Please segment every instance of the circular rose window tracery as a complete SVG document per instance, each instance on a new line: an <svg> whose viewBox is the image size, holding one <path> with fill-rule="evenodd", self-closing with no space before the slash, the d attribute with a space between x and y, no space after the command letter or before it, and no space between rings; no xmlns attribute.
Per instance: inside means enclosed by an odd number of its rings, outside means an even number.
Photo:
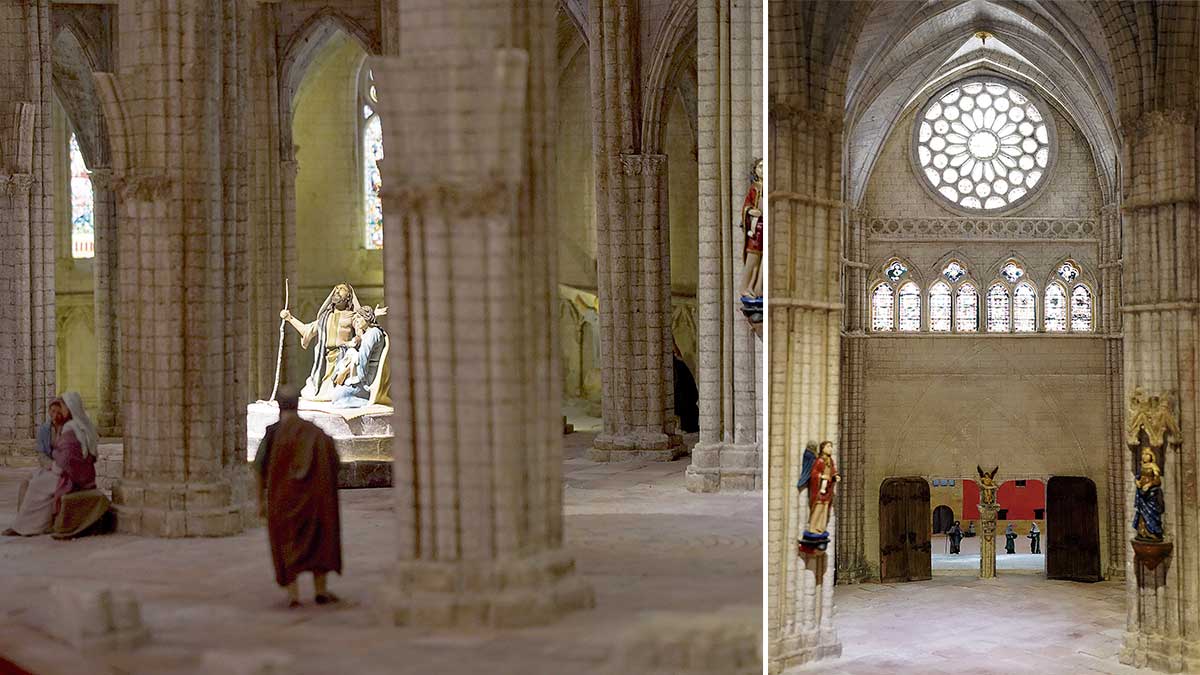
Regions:
<svg viewBox="0 0 1200 675"><path fill-rule="evenodd" d="M955 84L943 90L929 101L919 115L914 132L914 160L928 187L957 209L976 214L999 214L1013 209L1030 198L1044 182L1053 161L1055 134L1053 123L1027 92L1008 82L994 79L970 79Z"/></svg>

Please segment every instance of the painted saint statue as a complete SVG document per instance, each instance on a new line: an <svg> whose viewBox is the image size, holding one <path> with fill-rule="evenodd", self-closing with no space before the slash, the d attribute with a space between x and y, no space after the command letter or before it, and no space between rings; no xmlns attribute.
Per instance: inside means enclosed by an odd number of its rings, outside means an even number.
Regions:
<svg viewBox="0 0 1200 675"><path fill-rule="evenodd" d="M289 323L300 335L302 348L307 349L312 345L313 361L310 373L301 392L301 398L313 401L333 402L335 406L352 407L373 404L391 405L388 393L389 375L385 356L387 340L375 320L386 313L386 308L378 307L373 309L366 326L360 313L363 308L350 284L342 283L334 287L318 311L316 319L310 323L300 322L287 309L280 311L280 317ZM354 400L355 405L342 405L352 398L364 398L359 395L349 397L337 389L347 386L353 387L357 395L366 390L365 404ZM376 366L369 374L361 362L373 358ZM378 331L379 335L367 335L371 330ZM382 351L371 351L377 344Z"/></svg>
<svg viewBox="0 0 1200 675"><path fill-rule="evenodd" d="M743 274L740 285L739 294L743 303L761 306L763 297L762 288L761 263L763 254L764 224L762 209L763 180L763 159L755 160L750 177L750 185L741 212L740 225L745 237L743 251Z"/></svg>
<svg viewBox="0 0 1200 675"><path fill-rule="evenodd" d="M797 486L800 491L807 489L810 508L809 520L799 544L800 552L813 553L825 550L829 542L829 534L827 530L836 482L840 479L832 454L833 442L823 441L814 453L811 445L805 450L801 474Z"/></svg>
<svg viewBox="0 0 1200 675"><path fill-rule="evenodd" d="M1134 507L1135 511L1133 526L1137 532L1137 538L1149 541L1162 541L1164 533L1163 528L1163 514L1165 510L1165 503L1162 487L1162 473L1159 467L1153 450L1149 447L1142 447L1141 456L1135 474L1136 478Z"/></svg>

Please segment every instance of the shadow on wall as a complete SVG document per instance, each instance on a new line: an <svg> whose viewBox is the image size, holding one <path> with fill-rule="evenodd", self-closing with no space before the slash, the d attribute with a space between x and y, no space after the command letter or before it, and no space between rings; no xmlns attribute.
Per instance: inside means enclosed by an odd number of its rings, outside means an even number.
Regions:
<svg viewBox="0 0 1200 675"><path fill-rule="evenodd" d="M601 400L599 300L594 292L560 284L558 313L564 384L563 395L565 400L579 403L594 416L599 417ZM697 329L696 302L694 297L675 295L672 300L672 331L683 358L694 377L698 377L697 364Z"/></svg>

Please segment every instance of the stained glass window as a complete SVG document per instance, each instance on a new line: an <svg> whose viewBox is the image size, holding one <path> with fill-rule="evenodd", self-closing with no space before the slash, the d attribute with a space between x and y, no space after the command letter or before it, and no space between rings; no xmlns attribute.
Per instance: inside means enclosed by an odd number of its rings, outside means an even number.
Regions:
<svg viewBox="0 0 1200 675"><path fill-rule="evenodd" d="M1066 261L1061 265L1057 271L1058 276L1068 283L1074 281L1079 274L1078 268L1070 261Z"/></svg>
<svg viewBox="0 0 1200 675"><path fill-rule="evenodd" d="M363 178L365 230L365 248L370 249L381 249L383 245L383 212L381 194L382 185L379 163L384 155L381 121L375 109L377 102L377 91L371 70L364 67L365 74L360 85L364 121L362 136Z"/></svg>
<svg viewBox="0 0 1200 675"><path fill-rule="evenodd" d="M951 328L951 312L952 304L950 287L945 281L938 281L932 287L929 294L929 327L932 332L949 332Z"/></svg>
<svg viewBox="0 0 1200 675"><path fill-rule="evenodd" d="M987 331L992 332L1010 332L1011 326L1009 308L1009 291L1003 284L997 283L991 286L987 293Z"/></svg>
<svg viewBox="0 0 1200 675"><path fill-rule="evenodd" d="M1092 296L1090 291L1085 285L1076 285L1072 292L1071 301L1071 331L1090 332L1092 328Z"/></svg>
<svg viewBox="0 0 1200 675"><path fill-rule="evenodd" d="M1036 292L1032 285L1027 282L1022 282L1016 289L1013 295L1013 304L1012 315L1015 332L1036 332L1036 313L1037 297Z"/></svg>
<svg viewBox="0 0 1200 675"><path fill-rule="evenodd" d="M966 274L966 269L961 264L956 261L952 261L943 269L943 276L952 283L956 282Z"/></svg>
<svg viewBox="0 0 1200 675"><path fill-rule="evenodd" d="M978 294L974 286L970 283L965 283L957 290L955 314L956 331L961 332L974 332L978 330Z"/></svg>
<svg viewBox="0 0 1200 675"><path fill-rule="evenodd" d="M1046 332L1065 332L1067 328L1067 318L1066 291L1059 283L1052 283L1046 288L1045 297L1044 321Z"/></svg>
<svg viewBox="0 0 1200 675"><path fill-rule="evenodd" d="M899 288L898 296L899 320L898 325L899 331L912 332L920 331L921 326L921 292L916 282L908 281Z"/></svg>
<svg viewBox="0 0 1200 675"><path fill-rule="evenodd" d="M892 331L894 326L894 297L891 287L886 284L881 284L873 291L871 300L872 314L872 331Z"/></svg>
<svg viewBox="0 0 1200 675"><path fill-rule="evenodd" d="M896 282L907 273L907 269L900 261L892 261L885 271L886 274L891 281Z"/></svg>
<svg viewBox="0 0 1200 675"><path fill-rule="evenodd" d="M94 248L94 219L95 201L92 181L82 156L76 135L72 133L69 140L71 219L71 250L72 258L93 258L95 253Z"/></svg>
<svg viewBox="0 0 1200 675"><path fill-rule="evenodd" d="M956 85L944 91L924 107L916 126L917 162L927 184L944 198L961 208L981 212L996 212L1020 203L1041 184L1050 159L1051 145L1050 123L1031 99L1006 83L975 80Z"/></svg>
<svg viewBox="0 0 1200 675"><path fill-rule="evenodd" d="M1016 283L1024 274L1024 270L1014 261L1008 261L1001 269L1001 275L1011 283Z"/></svg>

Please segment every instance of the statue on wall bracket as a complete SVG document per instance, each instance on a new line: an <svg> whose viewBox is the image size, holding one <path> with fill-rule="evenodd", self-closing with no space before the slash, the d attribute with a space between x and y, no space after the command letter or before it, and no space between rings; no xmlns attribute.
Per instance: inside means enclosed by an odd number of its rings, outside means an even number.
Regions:
<svg viewBox="0 0 1200 675"><path fill-rule="evenodd" d="M336 408L357 408L375 404L390 405L387 359L389 339L377 321L387 313L387 307L361 306L352 286L346 282L335 286L318 311L316 319L310 323L300 322L286 308L280 312L280 318L291 325L300 335L302 349L313 348L313 363L301 394L302 399L327 403Z"/></svg>
<svg viewBox="0 0 1200 675"><path fill-rule="evenodd" d="M821 442L819 446L809 445L804 452L801 472L797 485L798 491L802 492L807 489L810 508L809 519L798 544L800 553L810 555L823 553L829 544L828 524L833 501L835 484L840 478L832 453L833 443L828 440Z"/></svg>
<svg viewBox="0 0 1200 675"><path fill-rule="evenodd" d="M1136 533L1132 541L1136 559L1151 570L1170 554L1173 545L1167 540L1163 518L1166 504L1163 489L1163 464L1170 445L1179 446L1182 440L1180 429L1173 407L1173 397L1169 392L1159 395L1148 395L1142 387L1136 387L1131 397L1127 416L1126 442L1133 454L1134 492L1134 515L1132 526Z"/></svg>
<svg viewBox="0 0 1200 675"><path fill-rule="evenodd" d="M739 223L744 235L743 258L743 273L738 292L743 308L762 308L763 302L761 267L764 247L764 221L762 209L763 179L763 159L758 157L751 168L750 183L741 212Z"/></svg>

